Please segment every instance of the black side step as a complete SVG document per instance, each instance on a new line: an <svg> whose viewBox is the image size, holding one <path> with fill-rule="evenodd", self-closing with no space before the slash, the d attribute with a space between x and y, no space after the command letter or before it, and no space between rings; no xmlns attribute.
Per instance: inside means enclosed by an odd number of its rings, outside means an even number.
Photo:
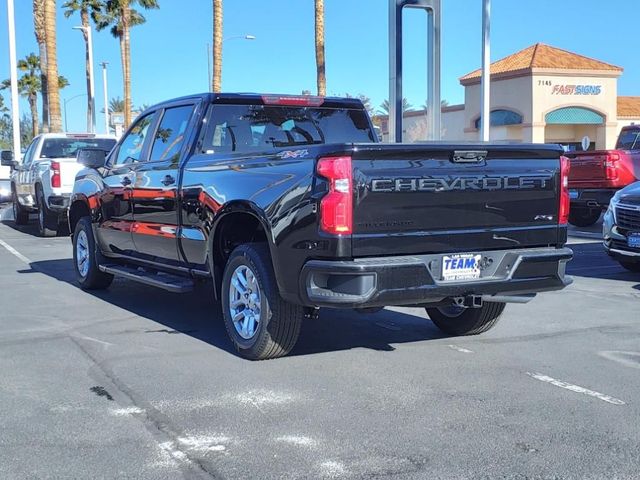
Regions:
<svg viewBox="0 0 640 480"><path fill-rule="evenodd" d="M155 287L174 293L186 293L192 291L194 287L194 281L184 277L163 273L150 273L140 269L118 265L109 264L111 265L99 265L100 271L111 274L115 276L123 277L136 282Z"/></svg>

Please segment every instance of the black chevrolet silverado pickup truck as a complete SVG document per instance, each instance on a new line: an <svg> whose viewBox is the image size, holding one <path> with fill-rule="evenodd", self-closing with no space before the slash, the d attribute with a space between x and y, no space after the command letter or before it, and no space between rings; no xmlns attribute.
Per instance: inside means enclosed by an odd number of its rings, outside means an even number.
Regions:
<svg viewBox="0 0 640 480"><path fill-rule="evenodd" d="M99 150L81 150L77 159L86 167L76 178L69 215L77 280L83 289L108 288L115 275L177 293L191 291L197 281L212 281L214 296L221 301L226 330L240 355L254 360L285 356L295 346L303 319L315 316L320 307L355 309L366 312L392 305L423 306L434 323L449 335L481 334L495 324L507 303L527 303L537 292L559 290L571 283L564 270L573 253L566 246L569 199L567 162L558 146L537 145L380 144L362 103L353 99L244 94L204 94L169 101L150 108L139 117L109 154Z"/></svg>

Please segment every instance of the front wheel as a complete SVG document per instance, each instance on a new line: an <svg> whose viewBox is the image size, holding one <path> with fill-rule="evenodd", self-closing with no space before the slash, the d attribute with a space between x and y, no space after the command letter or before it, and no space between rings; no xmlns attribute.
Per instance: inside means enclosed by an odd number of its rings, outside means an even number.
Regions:
<svg viewBox="0 0 640 480"><path fill-rule="evenodd" d="M574 209L570 209L569 219L569 223L575 226L580 227L588 227L594 225L599 219L601 215L601 210L597 209L576 208Z"/></svg>
<svg viewBox="0 0 640 480"><path fill-rule="evenodd" d="M76 226L73 237L73 256L76 278L80 286L84 290L94 290L107 288L112 282L114 277L99 270L99 260L101 256L97 250L91 223L89 216L80 219Z"/></svg>
<svg viewBox="0 0 640 480"><path fill-rule="evenodd" d="M621 266L630 271L636 273L640 273L640 262L632 262L622 261L620 262Z"/></svg>
<svg viewBox="0 0 640 480"><path fill-rule="evenodd" d="M238 247L232 252L225 268L222 284L222 305L224 321L227 332L240 356L253 360L262 360L276 358L287 355L295 345L298 339L304 314L302 307L286 302L280 297L268 248L265 244L246 244Z"/></svg>
<svg viewBox="0 0 640 480"><path fill-rule="evenodd" d="M426 308L426 312L433 323L441 330L448 335L457 336L476 335L487 331L493 327L497 323L505 308L506 303L490 302L485 302L481 308L466 308L455 306Z"/></svg>

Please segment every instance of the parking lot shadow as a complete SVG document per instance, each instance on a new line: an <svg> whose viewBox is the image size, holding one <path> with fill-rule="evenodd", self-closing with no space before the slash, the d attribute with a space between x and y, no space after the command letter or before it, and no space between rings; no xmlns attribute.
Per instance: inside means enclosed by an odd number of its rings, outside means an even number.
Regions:
<svg viewBox="0 0 640 480"><path fill-rule="evenodd" d="M38 231L37 220L35 220L35 216L32 214L29 223L25 225L18 225L14 222L12 218L3 218L1 221L2 224L7 226L19 232L36 237L39 237ZM58 237L69 236L68 227L62 225L58 233Z"/></svg>
<svg viewBox="0 0 640 480"><path fill-rule="evenodd" d="M117 279L107 291L83 292L78 288L79 294L90 295L163 326L158 328L149 328L144 332L152 334L186 334L230 353L234 353L223 324L220 304L214 300L210 284L202 284L189 294L173 294L125 280ZM383 351L394 351L394 344L425 341L444 337L427 318L386 310L376 313L359 313L349 310L342 311L326 309L322 311L319 319L308 319L304 321L300 340L290 355L303 355L360 348L365 348ZM70 259L32 262L29 269L18 272L24 274L39 272L76 287L74 270Z"/></svg>

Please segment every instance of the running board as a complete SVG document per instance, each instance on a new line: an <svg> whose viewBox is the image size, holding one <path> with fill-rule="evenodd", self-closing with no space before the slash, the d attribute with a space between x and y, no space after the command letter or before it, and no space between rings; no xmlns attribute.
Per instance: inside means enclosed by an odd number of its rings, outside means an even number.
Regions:
<svg viewBox="0 0 640 480"><path fill-rule="evenodd" d="M111 265L99 265L99 270L105 273L124 278L140 283L162 289L174 293L186 293L193 290L194 284L193 280L184 277L163 273L150 273L140 269L118 265L109 264Z"/></svg>

